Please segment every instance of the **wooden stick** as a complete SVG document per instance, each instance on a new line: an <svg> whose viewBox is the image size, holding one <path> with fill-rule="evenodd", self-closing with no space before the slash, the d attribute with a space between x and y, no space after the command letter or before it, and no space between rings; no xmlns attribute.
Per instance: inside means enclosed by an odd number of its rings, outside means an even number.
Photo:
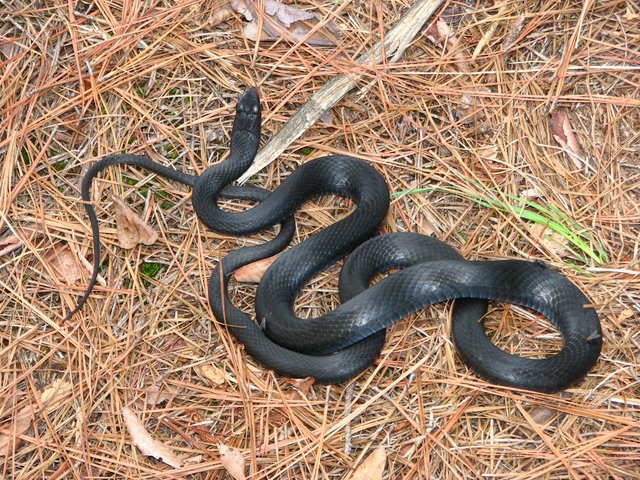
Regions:
<svg viewBox="0 0 640 480"><path fill-rule="evenodd" d="M354 70L353 73L339 75L321 88L309 100L258 153L251 167L239 178L239 182L243 183L254 174L272 162L290 145L315 123L326 111L332 107L352 89L363 74ZM397 24L385 35L384 42L378 42L369 50L360 56L356 62L360 65L369 65L381 63L384 55L397 59L404 51L423 26L444 0L418 0Z"/></svg>

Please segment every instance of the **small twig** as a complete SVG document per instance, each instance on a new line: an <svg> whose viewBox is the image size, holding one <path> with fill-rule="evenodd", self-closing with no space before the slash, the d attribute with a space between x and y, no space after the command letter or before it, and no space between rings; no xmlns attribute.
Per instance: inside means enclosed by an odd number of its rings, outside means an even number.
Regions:
<svg viewBox="0 0 640 480"><path fill-rule="evenodd" d="M326 84L316 93L300 109L264 147L257 155L252 166L239 178L239 182L243 183L257 172L272 162L290 145L315 123L326 111L332 107L352 89L363 74L355 71L348 74L341 74ZM419 0L389 32L382 41L377 42L371 49L359 57L355 62L359 65L369 65L381 63L385 57L398 58L427 21L444 0Z"/></svg>

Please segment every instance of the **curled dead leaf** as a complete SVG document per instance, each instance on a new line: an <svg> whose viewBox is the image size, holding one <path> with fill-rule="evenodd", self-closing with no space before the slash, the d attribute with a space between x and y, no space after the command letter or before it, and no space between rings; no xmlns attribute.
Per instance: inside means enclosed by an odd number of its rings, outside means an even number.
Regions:
<svg viewBox="0 0 640 480"><path fill-rule="evenodd" d="M240 450L221 443L219 443L218 448L220 455L220 459L223 466L234 480L247 480L244 471L244 459Z"/></svg>
<svg viewBox="0 0 640 480"><path fill-rule="evenodd" d="M93 270L93 265L84 257L78 253L78 258L80 262L85 269L89 276L91 274ZM106 286L106 282L103 276L99 274L98 273L96 280L98 284L104 287Z"/></svg>
<svg viewBox="0 0 640 480"><path fill-rule="evenodd" d="M150 227L125 204L117 196L113 197L119 243L122 248L128 249L132 248L141 243L146 245L150 245L157 242L158 234Z"/></svg>
<svg viewBox="0 0 640 480"><path fill-rule="evenodd" d="M210 15L202 25L207 28L211 28L224 22L230 18L234 17L234 11L231 6L226 2L221 5L217 5L217 7L212 9Z"/></svg>
<svg viewBox="0 0 640 480"><path fill-rule="evenodd" d="M381 445L376 448L360 465L348 478L348 480L381 480L384 473L384 469L386 460L386 452L384 446Z"/></svg>
<svg viewBox="0 0 640 480"><path fill-rule="evenodd" d="M514 46L518 38L524 27L525 22L527 18L525 15L521 15L514 23L512 20L510 29L503 42L502 43L502 51L506 53Z"/></svg>
<svg viewBox="0 0 640 480"><path fill-rule="evenodd" d="M125 425L134 443L144 455L151 456L175 468L180 468L184 462L165 444L155 439L148 433L140 419L137 416L129 407L122 408L122 414Z"/></svg>
<svg viewBox="0 0 640 480"><path fill-rule="evenodd" d="M232 8L245 17L249 22L242 31L245 37L254 41L259 40L274 41L281 38L295 42L300 41L306 37L305 42L310 45L327 46L334 46L339 43L340 35L339 31L332 23L328 21L314 31L311 35L307 37L320 21L315 14L280 2L276 0L265 0L262 12L257 12L254 1L246 0L232 0L231 4ZM260 13L264 14L260 20Z"/></svg>
<svg viewBox="0 0 640 480"><path fill-rule="evenodd" d="M258 283L266 271L277 258L280 255L276 255L246 265L236 270L233 275L236 281L244 283Z"/></svg>

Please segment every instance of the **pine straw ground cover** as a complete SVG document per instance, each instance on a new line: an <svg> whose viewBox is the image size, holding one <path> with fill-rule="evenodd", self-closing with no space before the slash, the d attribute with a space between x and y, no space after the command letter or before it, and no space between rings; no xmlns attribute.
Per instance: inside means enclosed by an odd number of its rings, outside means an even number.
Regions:
<svg viewBox="0 0 640 480"><path fill-rule="evenodd" d="M450 2L439 11L440 24L423 30L396 62L362 68L352 61L403 16L410 2L302 2L298 5L332 21L342 36L337 46L314 46L304 42L253 43L242 36L243 19L210 1L112 0L57 2L3 1L0 52L0 171L0 276L0 478L230 478L221 465L218 444L241 449L250 479L343 479L379 445L386 451L384 479L454 478L640 478L639 291L639 168L640 8L632 1ZM65 324L61 319L76 303L89 277L78 258L92 259L90 227L79 199L79 181L88 167L106 153L143 153L183 171L198 173L227 154L234 103L245 85L259 85L264 108L264 138L269 138L329 79L348 72L365 73L356 87L272 164L249 182L274 189L298 164L328 153L352 153L369 160L387 179L394 197L384 232L411 230L434 235L456 247L469 259L540 258L585 290L599 312L604 332L603 356L588 377L563 394L541 395L494 386L474 376L457 357L449 336L448 306L439 305L409 317L391 329L380 362L347 385L312 386L282 378L254 363L211 315L204 291L214 261L240 245L265 240L271 233L239 240L208 231L195 219L187 188L135 168L110 169L93 185L103 236L102 286L98 287L82 312ZM528 356L544 356L560 346L558 336L545 320L522 309L496 306L486 327L502 347ZM118 247L111 196L118 195L160 234L156 244L125 250ZM142 453L134 444L123 422L123 407L135 412L150 435L195 462L176 469ZM322 198L299 213L297 243L346 212L350 206L338 199ZM336 270L320 275L298 300L298 310L311 316L336 305ZM250 312L254 287L235 285L235 302Z"/></svg>

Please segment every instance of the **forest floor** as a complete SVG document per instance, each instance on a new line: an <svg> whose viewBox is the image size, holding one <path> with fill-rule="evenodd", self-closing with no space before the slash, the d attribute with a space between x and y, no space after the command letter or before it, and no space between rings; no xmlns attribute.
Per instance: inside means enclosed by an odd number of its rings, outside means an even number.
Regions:
<svg viewBox="0 0 640 480"><path fill-rule="evenodd" d="M134 478L370 479L640 479L640 7L629 1L444 2L398 58L362 65L355 60L406 15L412 1L293 2L318 17L275 29L277 38L254 41L246 18L220 1L110 0L55 2L12 0L0 8L0 479ZM377 363L351 382L326 387L284 378L253 361L210 311L205 290L214 263L233 249L270 238L271 232L240 239L207 230L195 217L187 187L137 168L109 168L92 183L102 237L101 281L80 313L64 322L88 283L94 254L90 226L80 198L80 180L88 168L104 155L127 151L195 175L227 156L235 103L246 86L257 85L263 104L263 145L327 82L342 74L353 75L355 86L273 162L252 177L248 184L274 189L301 163L335 152L367 159L388 180L393 202L382 232L413 231L438 237L474 261L507 258L541 260L583 289L600 316L604 340L601 357L587 377L560 394L541 394L493 385L474 375L457 355L450 333L450 305L440 304L413 314L390 328L384 350ZM502 349L535 359L560 349L560 336L545 318L517 306L492 305L485 329ZM345 215L351 206L342 199L323 197L307 204L297 216L296 244ZM317 276L297 299L297 311L306 316L333 309L338 302L336 266ZM159 236L155 244L120 248L113 196L119 197ZM234 303L251 314L255 284L232 283ZM365 473L359 465L373 453L380 461L380 473ZM254 28L264 30L276 17L262 12ZM305 38L286 38L297 26Z"/></svg>

